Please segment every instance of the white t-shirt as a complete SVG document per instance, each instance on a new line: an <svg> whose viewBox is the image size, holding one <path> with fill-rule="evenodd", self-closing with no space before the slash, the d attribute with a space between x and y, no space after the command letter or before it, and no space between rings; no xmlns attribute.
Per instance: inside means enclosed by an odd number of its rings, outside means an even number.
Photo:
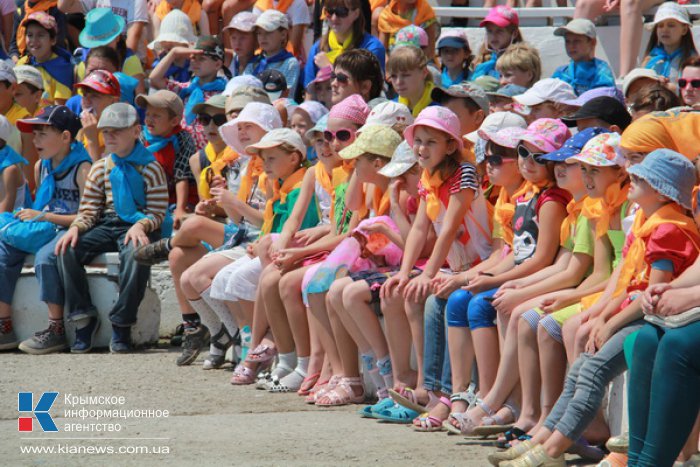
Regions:
<svg viewBox="0 0 700 467"><path fill-rule="evenodd" d="M311 19L310 8L305 0L294 0L285 14L289 17L290 27L298 25L307 25L311 24ZM258 15L260 15L263 11L256 7L252 11ZM273 5L276 9L279 2L273 0Z"/></svg>
<svg viewBox="0 0 700 467"><path fill-rule="evenodd" d="M84 11L87 12L95 8L111 8L114 13L124 18L127 26L135 22L141 22L148 23L149 20L147 4L146 0L80 0Z"/></svg>

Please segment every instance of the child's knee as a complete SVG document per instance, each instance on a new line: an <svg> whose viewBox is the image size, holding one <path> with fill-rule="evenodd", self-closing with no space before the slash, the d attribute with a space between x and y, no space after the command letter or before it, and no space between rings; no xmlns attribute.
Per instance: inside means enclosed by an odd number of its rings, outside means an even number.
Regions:
<svg viewBox="0 0 700 467"><path fill-rule="evenodd" d="M468 314L468 306L469 302L472 297L471 293L462 289L458 289L449 296L446 307L446 319L449 327L469 327Z"/></svg>
<svg viewBox="0 0 700 467"><path fill-rule="evenodd" d="M526 324L533 333L538 333L538 325L542 317L538 312L533 309L531 309L524 312L520 315L519 324L519 330L520 328L521 322L524 326Z"/></svg>
<svg viewBox="0 0 700 467"><path fill-rule="evenodd" d="M561 325L550 315L547 315L540 320L538 328L538 341L542 343L548 343L553 341L562 345L563 342Z"/></svg>
<svg viewBox="0 0 700 467"><path fill-rule="evenodd" d="M342 302L344 307L349 309L356 303L366 303L370 300L369 293L369 285L364 281L355 281L342 289Z"/></svg>
<svg viewBox="0 0 700 467"><path fill-rule="evenodd" d="M468 318L469 326L472 331L483 328L488 328L495 327L496 310L484 294L475 295L469 302L468 309Z"/></svg>

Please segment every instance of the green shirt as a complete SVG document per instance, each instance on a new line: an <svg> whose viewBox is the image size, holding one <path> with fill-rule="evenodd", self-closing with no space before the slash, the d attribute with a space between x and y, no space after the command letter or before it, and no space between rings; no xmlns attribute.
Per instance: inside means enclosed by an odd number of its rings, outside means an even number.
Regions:
<svg viewBox="0 0 700 467"><path fill-rule="evenodd" d="M573 227L574 231L565 242L564 247L565 248L573 253L581 253L589 256L593 256L594 244L594 237L589 219L580 214L577 219L575 224Z"/></svg>
<svg viewBox="0 0 700 467"><path fill-rule="evenodd" d="M293 210L295 204L301 192L301 188L297 188L290 191L283 205L280 200L275 201L273 208L274 215L273 222L271 229L271 233L280 233ZM317 226L320 222L318 204L314 193L299 230L302 230Z"/></svg>
<svg viewBox="0 0 700 467"><path fill-rule="evenodd" d="M338 185L335 189L334 216L333 221L336 227L336 231L340 234L344 233L347 231L352 214L346 207L345 201L346 193L349 183L348 182Z"/></svg>

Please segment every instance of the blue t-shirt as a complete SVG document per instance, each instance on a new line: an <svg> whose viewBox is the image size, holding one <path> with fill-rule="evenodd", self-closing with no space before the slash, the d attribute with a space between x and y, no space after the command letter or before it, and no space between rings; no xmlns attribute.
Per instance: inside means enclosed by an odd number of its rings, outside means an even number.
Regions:
<svg viewBox="0 0 700 467"><path fill-rule="evenodd" d="M357 48L362 49L366 49L375 55L379 61L383 73L385 69L385 61L386 51L383 45L379 39L365 32L361 43ZM309 52L307 61L303 70L303 81L304 90L308 86L310 82L314 80L319 69L314 62L314 58L320 51L320 40L314 43Z"/></svg>
<svg viewBox="0 0 700 467"><path fill-rule="evenodd" d="M595 57L593 60L589 61L576 62L572 61L567 65L557 68L551 78L556 78L566 82L572 86L576 94L579 95L589 90L601 87L615 87L615 79L612 71L608 63Z"/></svg>

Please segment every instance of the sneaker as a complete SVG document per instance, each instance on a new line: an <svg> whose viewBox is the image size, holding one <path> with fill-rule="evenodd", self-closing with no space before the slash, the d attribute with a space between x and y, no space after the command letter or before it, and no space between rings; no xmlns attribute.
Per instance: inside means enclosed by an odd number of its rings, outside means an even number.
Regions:
<svg viewBox="0 0 700 467"><path fill-rule="evenodd" d="M168 259L170 250L169 243L170 238L164 238L164 239L144 245L136 249L134 253L134 260L140 264L150 266L152 266Z"/></svg>
<svg viewBox="0 0 700 467"><path fill-rule="evenodd" d="M515 460L502 462L498 465L501 467L566 467L565 456L561 455L555 458L549 456L542 445L536 445L535 447Z"/></svg>
<svg viewBox="0 0 700 467"><path fill-rule="evenodd" d="M16 335L13 329L8 332L4 332L0 331L0 350L11 350L17 348L19 343L16 336Z"/></svg>
<svg viewBox="0 0 700 467"><path fill-rule="evenodd" d="M23 341L19 344L19 350L32 355L40 355L63 351L69 346L66 338L65 333L60 334L55 332L51 327L47 328L47 329L37 332L30 338Z"/></svg>
<svg viewBox="0 0 700 467"><path fill-rule="evenodd" d="M627 433L620 434L622 435L611 437L606 443L606 448L611 452L625 454L627 454L629 445L629 434Z"/></svg>
<svg viewBox="0 0 700 467"><path fill-rule="evenodd" d="M198 327L192 330L185 330L183 338L182 349L182 353L175 362L179 366L190 365L197 357L204 346L208 343L210 336L208 328L201 324Z"/></svg>
<svg viewBox="0 0 700 467"><path fill-rule="evenodd" d="M92 350L95 336L99 327L99 321L97 317L91 317L87 325L80 329L76 329L76 339L71 349L71 353L86 353Z"/></svg>
<svg viewBox="0 0 700 467"><path fill-rule="evenodd" d="M112 325L112 335L110 343L110 353L127 353L131 352L132 348L131 343L131 326L124 326L126 327Z"/></svg>
<svg viewBox="0 0 700 467"><path fill-rule="evenodd" d="M498 451L488 455L488 461L494 466L499 466L502 462L514 460L527 452L535 446L529 439L522 442L504 451Z"/></svg>

